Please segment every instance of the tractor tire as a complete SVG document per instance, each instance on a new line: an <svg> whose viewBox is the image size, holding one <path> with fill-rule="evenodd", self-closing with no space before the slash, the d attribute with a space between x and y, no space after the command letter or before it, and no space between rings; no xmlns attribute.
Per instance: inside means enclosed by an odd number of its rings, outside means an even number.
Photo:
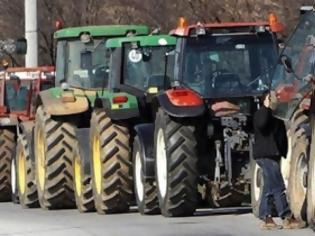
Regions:
<svg viewBox="0 0 315 236"><path fill-rule="evenodd" d="M143 154L142 146L137 135L134 140L133 149L133 158L134 178L135 194L139 213L143 215L152 215L159 214L160 212L157 191L156 184L152 181L147 181L144 179L143 172L144 165L142 156Z"/></svg>
<svg viewBox="0 0 315 236"><path fill-rule="evenodd" d="M23 133L18 139L16 156L17 170L17 183L20 203L23 208L35 208L39 207L38 197L36 185L35 175L35 171L33 163L31 156L31 140L27 139Z"/></svg>
<svg viewBox="0 0 315 236"><path fill-rule="evenodd" d="M11 160L11 184L12 198L11 196L12 201L14 204L18 204L20 203L19 199L19 195L17 179L17 162L15 157L13 156Z"/></svg>
<svg viewBox="0 0 315 236"><path fill-rule="evenodd" d="M7 202L12 200L11 181L11 161L14 156L16 143L15 140L15 134L9 130L5 129L1 129L3 130L0 130L0 202Z"/></svg>
<svg viewBox="0 0 315 236"><path fill-rule="evenodd" d="M76 142L76 143L73 150L74 170L73 169L74 177L74 184L76 205L79 211L82 213L95 211L94 200L93 196L92 181L91 175L85 174L84 170L84 166L82 163L80 152L80 148L78 142Z"/></svg>
<svg viewBox="0 0 315 236"><path fill-rule="evenodd" d="M97 110L93 112L91 120L90 132L92 173L92 181L95 206L96 209L99 214L116 213L121 213L129 211L129 207L133 198L132 159L131 161L130 142L130 138L128 126L122 122L113 122L103 110Z"/></svg>
<svg viewBox="0 0 315 236"><path fill-rule="evenodd" d="M170 217L191 216L195 212L198 201L198 175L197 160L198 162L197 148L196 127L189 122L182 121L177 121L169 116L162 110L160 109L157 114L155 125L155 132L154 136L155 144L155 162L157 186L158 190L159 205L163 216Z"/></svg>
<svg viewBox="0 0 315 236"><path fill-rule="evenodd" d="M256 162L255 160L251 160L251 204L253 213L256 218L259 218L259 210L260 204L262 197L264 181L263 180L262 170Z"/></svg>
<svg viewBox="0 0 315 236"><path fill-rule="evenodd" d="M311 136L311 140L310 151L308 169L308 174L307 185L308 183L307 190L307 207L306 211L307 215L307 223L313 227L315 226L315 137L315 119L314 114L311 120L311 127L312 131Z"/></svg>
<svg viewBox="0 0 315 236"><path fill-rule="evenodd" d="M75 208L75 200L73 186L72 150L76 140L75 135L75 127L69 123L56 121L52 119L43 109L42 107L39 107L36 114L35 130L34 135L34 143L36 174L36 182L39 201L41 208L46 209Z"/></svg>
<svg viewBox="0 0 315 236"><path fill-rule="evenodd" d="M296 218L301 220L306 221L306 208L307 186L307 173L309 157L309 139L306 134L306 131L301 125L308 121L308 116L302 115L298 120L297 118L293 124L294 132L292 132L292 148L290 168L290 172L287 191L288 198L291 210Z"/></svg>

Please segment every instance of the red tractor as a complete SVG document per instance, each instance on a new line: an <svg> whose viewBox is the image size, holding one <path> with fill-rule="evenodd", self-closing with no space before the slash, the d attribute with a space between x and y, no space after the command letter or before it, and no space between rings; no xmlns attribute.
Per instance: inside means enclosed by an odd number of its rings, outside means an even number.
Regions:
<svg viewBox="0 0 315 236"><path fill-rule="evenodd" d="M145 186L146 182L155 179L159 204L163 216L184 216L193 214L199 203L206 201L213 207L239 206L245 202L249 203L251 194L251 183L253 131L252 121L254 112L259 108L259 98L264 91L268 90L273 67L277 59L279 42L276 33L283 29L276 16L271 14L268 22L221 23L189 25L181 18L180 27L170 33L178 38L175 53L175 65L174 76L170 82L171 86L156 96L156 103L157 110L155 123L137 130L141 145L140 151L143 181L143 185L136 185L136 188ZM252 192L254 211L257 211L257 198ZM145 197L145 201L149 201L149 195Z"/></svg>
<svg viewBox="0 0 315 236"><path fill-rule="evenodd" d="M22 197L21 204L37 204L36 189L34 186L34 193L24 193L25 186L16 187L16 168L19 168L19 178L27 178L30 185L34 179L33 173L28 171L28 164L32 163L30 159L28 163L20 163L19 158L22 154L31 158L30 152L32 152L30 143L28 141L32 133L36 110L37 97L40 91L53 86L54 82L54 67L40 67L36 68L10 68L0 73L0 201L11 201L18 202L18 191ZM27 146L27 148L21 148L21 146ZM27 152L21 152L21 150L27 150Z"/></svg>

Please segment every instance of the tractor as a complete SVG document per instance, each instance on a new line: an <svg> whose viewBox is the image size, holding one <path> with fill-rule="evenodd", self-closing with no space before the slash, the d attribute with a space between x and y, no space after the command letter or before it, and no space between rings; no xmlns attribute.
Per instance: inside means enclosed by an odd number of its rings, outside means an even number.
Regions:
<svg viewBox="0 0 315 236"><path fill-rule="evenodd" d="M136 146L139 141L139 137L135 137L134 127L139 124L152 122L154 118L151 107L153 98L158 91L164 89L173 69L166 72L165 67L166 53L175 50L175 38L167 35L150 35L144 36L118 38L107 40L106 46L108 61L109 77L107 91L95 99L95 104L91 119L89 136L84 136L75 152L74 159L75 190L78 208L86 201L87 191L93 189L93 196L97 212L101 214L110 213L127 212L134 201L132 162L132 143ZM150 214L157 213L158 207L154 198L151 203L147 203L148 207L139 210ZM90 140L90 148L89 159L83 145ZM92 185L85 185L84 180L88 176L92 178ZM90 169L84 168L91 165ZM81 149L81 154L77 151Z"/></svg>
<svg viewBox="0 0 315 236"><path fill-rule="evenodd" d="M154 97L155 111L155 121L143 128L136 131L139 137L140 154L134 158L139 160L141 168L136 168L141 179L149 178L155 183L159 205L162 215L169 217L184 216L192 215L201 203L213 207L219 207L240 206L244 203L249 203L252 194L253 211L257 211L257 202L251 186L253 159L252 155L253 137L253 115L259 106L259 99L269 86L273 66L276 61L278 52L278 44L277 33L284 29L275 14L271 14L268 22L221 23L188 25L184 18L180 19L178 28L170 32L178 38L175 51L174 75L171 79L169 88L161 91ZM136 192L149 191L148 185L135 185Z"/></svg>
<svg viewBox="0 0 315 236"><path fill-rule="evenodd" d="M114 37L120 37L134 35L146 35L150 32L148 27L139 25L106 25L102 26L91 26L68 28L61 29L55 32L54 37L57 41L56 52L56 77L54 87L44 91L41 91L37 99L36 108L35 124L33 128L33 138L29 140L28 144L23 146L33 145L34 149L34 170L37 190L40 207L44 209L51 209L70 208L75 207L75 200L73 182L72 152L77 141L77 137L81 136L85 129L89 127L90 123L91 112L96 98L104 90L102 89L107 83L108 75L105 66L106 61L105 54L105 43L107 39ZM20 178L19 181L23 181L21 185L26 186L25 192L30 192L31 190L25 181L26 179Z"/></svg>
<svg viewBox="0 0 315 236"><path fill-rule="evenodd" d="M0 103L0 123L1 133L0 137L1 141L1 183L0 187L1 201L7 201L12 199L13 202L18 203L20 198L22 205L27 205L34 206L38 203L33 181L33 172L29 172L30 166L22 166L22 163L18 161L21 155L21 145L25 145L25 139L28 139L31 134L29 128L34 121L36 110L36 99L40 91L53 85L54 77L54 67L24 68L18 67L16 68L9 68L0 73L0 92L1 96ZM31 179L27 183L33 192L29 196L24 195L23 187L17 185L17 178L24 178ZM22 154L27 156L25 158L30 158L29 154L30 149L25 146L26 152ZM17 176L17 166L20 171L19 176Z"/></svg>
<svg viewBox="0 0 315 236"><path fill-rule="evenodd" d="M315 139L313 138L315 125L314 115L315 113L314 87L315 77L315 36L314 32L315 26L315 12L313 7L303 7L301 10L302 15L296 28L286 44L286 46L280 55L274 74L272 78L271 89L275 91L277 96L277 108L274 113L275 116L286 121L288 128L288 138L289 148L287 158L282 161L282 165L283 173L287 183L287 193L290 207L295 217L306 222L314 226L315 218Z"/></svg>

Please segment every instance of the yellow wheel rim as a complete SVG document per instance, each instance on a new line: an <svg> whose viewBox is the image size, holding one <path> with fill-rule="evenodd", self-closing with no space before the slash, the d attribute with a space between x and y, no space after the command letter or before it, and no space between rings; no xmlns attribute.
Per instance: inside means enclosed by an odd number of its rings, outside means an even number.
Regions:
<svg viewBox="0 0 315 236"><path fill-rule="evenodd" d="M24 151L20 150L18 154L18 184L20 193L24 194L26 189L26 160Z"/></svg>
<svg viewBox="0 0 315 236"><path fill-rule="evenodd" d="M102 164L101 159L100 140L100 136L95 134L93 137L93 154L92 152L93 158L93 174L96 190L98 194L101 194L102 184L102 167L101 169Z"/></svg>
<svg viewBox="0 0 315 236"><path fill-rule="evenodd" d="M44 140L43 133L41 129L40 128L37 132L36 146L37 150L37 176L39 184L40 189L43 191L44 191L45 185L45 176L46 172L45 167L45 145Z"/></svg>
<svg viewBox="0 0 315 236"><path fill-rule="evenodd" d="M82 181L81 174L81 162L79 158L80 157L75 157L74 170L75 181L76 191L77 194L80 198L82 191L82 187L81 182L82 184L81 179Z"/></svg>

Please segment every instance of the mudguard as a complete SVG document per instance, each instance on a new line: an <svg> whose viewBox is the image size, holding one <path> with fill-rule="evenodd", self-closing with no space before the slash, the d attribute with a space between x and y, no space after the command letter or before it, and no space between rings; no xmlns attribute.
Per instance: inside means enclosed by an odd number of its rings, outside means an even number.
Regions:
<svg viewBox="0 0 315 236"><path fill-rule="evenodd" d="M133 118L138 117L140 116L137 98L134 96L127 93L108 93L107 97L99 98L96 99L95 103L95 107L102 107L110 118L114 120L124 120ZM121 96L126 97L128 101L124 103L119 104L115 104L112 102L114 97L118 97L116 96Z"/></svg>
<svg viewBox="0 0 315 236"><path fill-rule="evenodd" d="M75 101L71 102L64 102L61 97L62 91L60 88L54 88L40 92L40 99L45 111L49 114L57 116L65 115L69 115L82 113L88 110L89 108L89 104L88 100L85 96L84 92L81 90L74 90Z"/></svg>
<svg viewBox="0 0 315 236"><path fill-rule="evenodd" d="M147 180L155 180L155 169L154 148L154 124L153 123L149 123L145 124L135 125L135 130L139 138L141 149L142 154L141 155L143 165L143 175L146 181Z"/></svg>
<svg viewBox="0 0 315 236"><path fill-rule="evenodd" d="M162 93L158 95L157 94L157 99L160 106L166 113L170 115L170 116L183 118L184 117L196 117L200 116L205 112L205 108L204 104L193 106L177 106L172 103L166 93Z"/></svg>
<svg viewBox="0 0 315 236"><path fill-rule="evenodd" d="M90 141L89 136L90 138L89 131L91 129L87 128L77 128L76 131L76 138L79 143L79 152L81 159L81 161L84 167L84 174L87 175L91 175L91 169L90 154L91 156L90 147Z"/></svg>

